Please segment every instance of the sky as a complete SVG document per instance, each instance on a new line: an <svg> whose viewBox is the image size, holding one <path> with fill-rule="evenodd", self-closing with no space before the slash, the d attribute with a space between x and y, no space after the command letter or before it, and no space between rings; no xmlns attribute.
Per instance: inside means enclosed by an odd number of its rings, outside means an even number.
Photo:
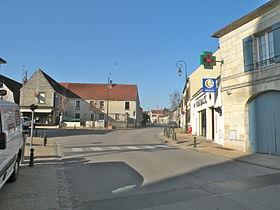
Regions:
<svg viewBox="0 0 280 210"><path fill-rule="evenodd" d="M215 51L218 46L218 40L210 37L214 32L258 7L268 1L262 0L215 0L209 1L169 0L25 0L0 0L0 57L4 59L9 63L1 66L0 73L18 81L22 81L23 69L27 69L29 78L39 67L58 82L99 83L106 83L109 74L114 83L125 84L137 84L141 105L145 110L157 108L169 107L169 96L172 92L177 90L181 92L184 84L184 77L179 77L177 73L176 62L183 59L187 64L187 73L194 71L199 65L199 56L204 50Z"/></svg>

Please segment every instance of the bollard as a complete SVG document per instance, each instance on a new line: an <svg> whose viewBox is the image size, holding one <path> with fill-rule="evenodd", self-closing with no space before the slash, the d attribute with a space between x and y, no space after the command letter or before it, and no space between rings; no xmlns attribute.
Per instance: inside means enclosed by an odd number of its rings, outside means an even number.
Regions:
<svg viewBox="0 0 280 210"><path fill-rule="evenodd" d="M196 138L198 137L194 136L194 142L193 147L196 148L197 146L197 140L196 142L197 139Z"/></svg>
<svg viewBox="0 0 280 210"><path fill-rule="evenodd" d="M74 130L76 130L76 125L74 125Z"/></svg>
<svg viewBox="0 0 280 210"><path fill-rule="evenodd" d="M35 129L35 137L37 137L38 136L37 129Z"/></svg>
<svg viewBox="0 0 280 210"><path fill-rule="evenodd" d="M47 133L45 133L44 136L44 146L48 145L47 144Z"/></svg>
<svg viewBox="0 0 280 210"><path fill-rule="evenodd" d="M173 128L172 131L172 139L175 140L175 132Z"/></svg>
<svg viewBox="0 0 280 210"><path fill-rule="evenodd" d="M177 133L175 131L175 140L177 143Z"/></svg>
<svg viewBox="0 0 280 210"><path fill-rule="evenodd" d="M30 150L30 158L29 167L34 167L34 150L32 147Z"/></svg>

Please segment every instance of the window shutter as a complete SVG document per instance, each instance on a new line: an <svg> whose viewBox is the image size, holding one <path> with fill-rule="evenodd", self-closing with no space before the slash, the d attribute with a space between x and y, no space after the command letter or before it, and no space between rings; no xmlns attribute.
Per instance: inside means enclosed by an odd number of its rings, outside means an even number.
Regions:
<svg viewBox="0 0 280 210"><path fill-rule="evenodd" d="M280 22L277 23L272 26L273 37L274 47L274 53L275 57L274 60L276 63L280 62Z"/></svg>
<svg viewBox="0 0 280 210"><path fill-rule="evenodd" d="M253 58L253 49L252 36L250 36L244 39L243 40L243 48L244 64L244 68L245 72L248 71L250 71L254 69Z"/></svg>

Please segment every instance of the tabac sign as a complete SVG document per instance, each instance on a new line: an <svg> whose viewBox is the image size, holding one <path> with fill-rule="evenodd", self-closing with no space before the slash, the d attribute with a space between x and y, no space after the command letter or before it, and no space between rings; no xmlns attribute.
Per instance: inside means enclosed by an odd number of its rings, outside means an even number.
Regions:
<svg viewBox="0 0 280 210"><path fill-rule="evenodd" d="M217 89L217 79L208 78L204 78L202 81L203 85L203 92L215 92Z"/></svg>

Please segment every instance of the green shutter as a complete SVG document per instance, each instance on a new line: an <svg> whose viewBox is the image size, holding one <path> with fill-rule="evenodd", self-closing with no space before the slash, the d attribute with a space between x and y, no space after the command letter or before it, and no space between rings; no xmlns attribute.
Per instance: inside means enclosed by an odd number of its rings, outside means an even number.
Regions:
<svg viewBox="0 0 280 210"><path fill-rule="evenodd" d="M252 36L250 36L244 39L243 40L243 48L244 64L244 70L246 71L250 71L254 69L253 56L253 49Z"/></svg>
<svg viewBox="0 0 280 210"><path fill-rule="evenodd" d="M275 24L272 27L273 36L274 48L274 56L275 56L274 60L276 63L280 62L280 22Z"/></svg>

